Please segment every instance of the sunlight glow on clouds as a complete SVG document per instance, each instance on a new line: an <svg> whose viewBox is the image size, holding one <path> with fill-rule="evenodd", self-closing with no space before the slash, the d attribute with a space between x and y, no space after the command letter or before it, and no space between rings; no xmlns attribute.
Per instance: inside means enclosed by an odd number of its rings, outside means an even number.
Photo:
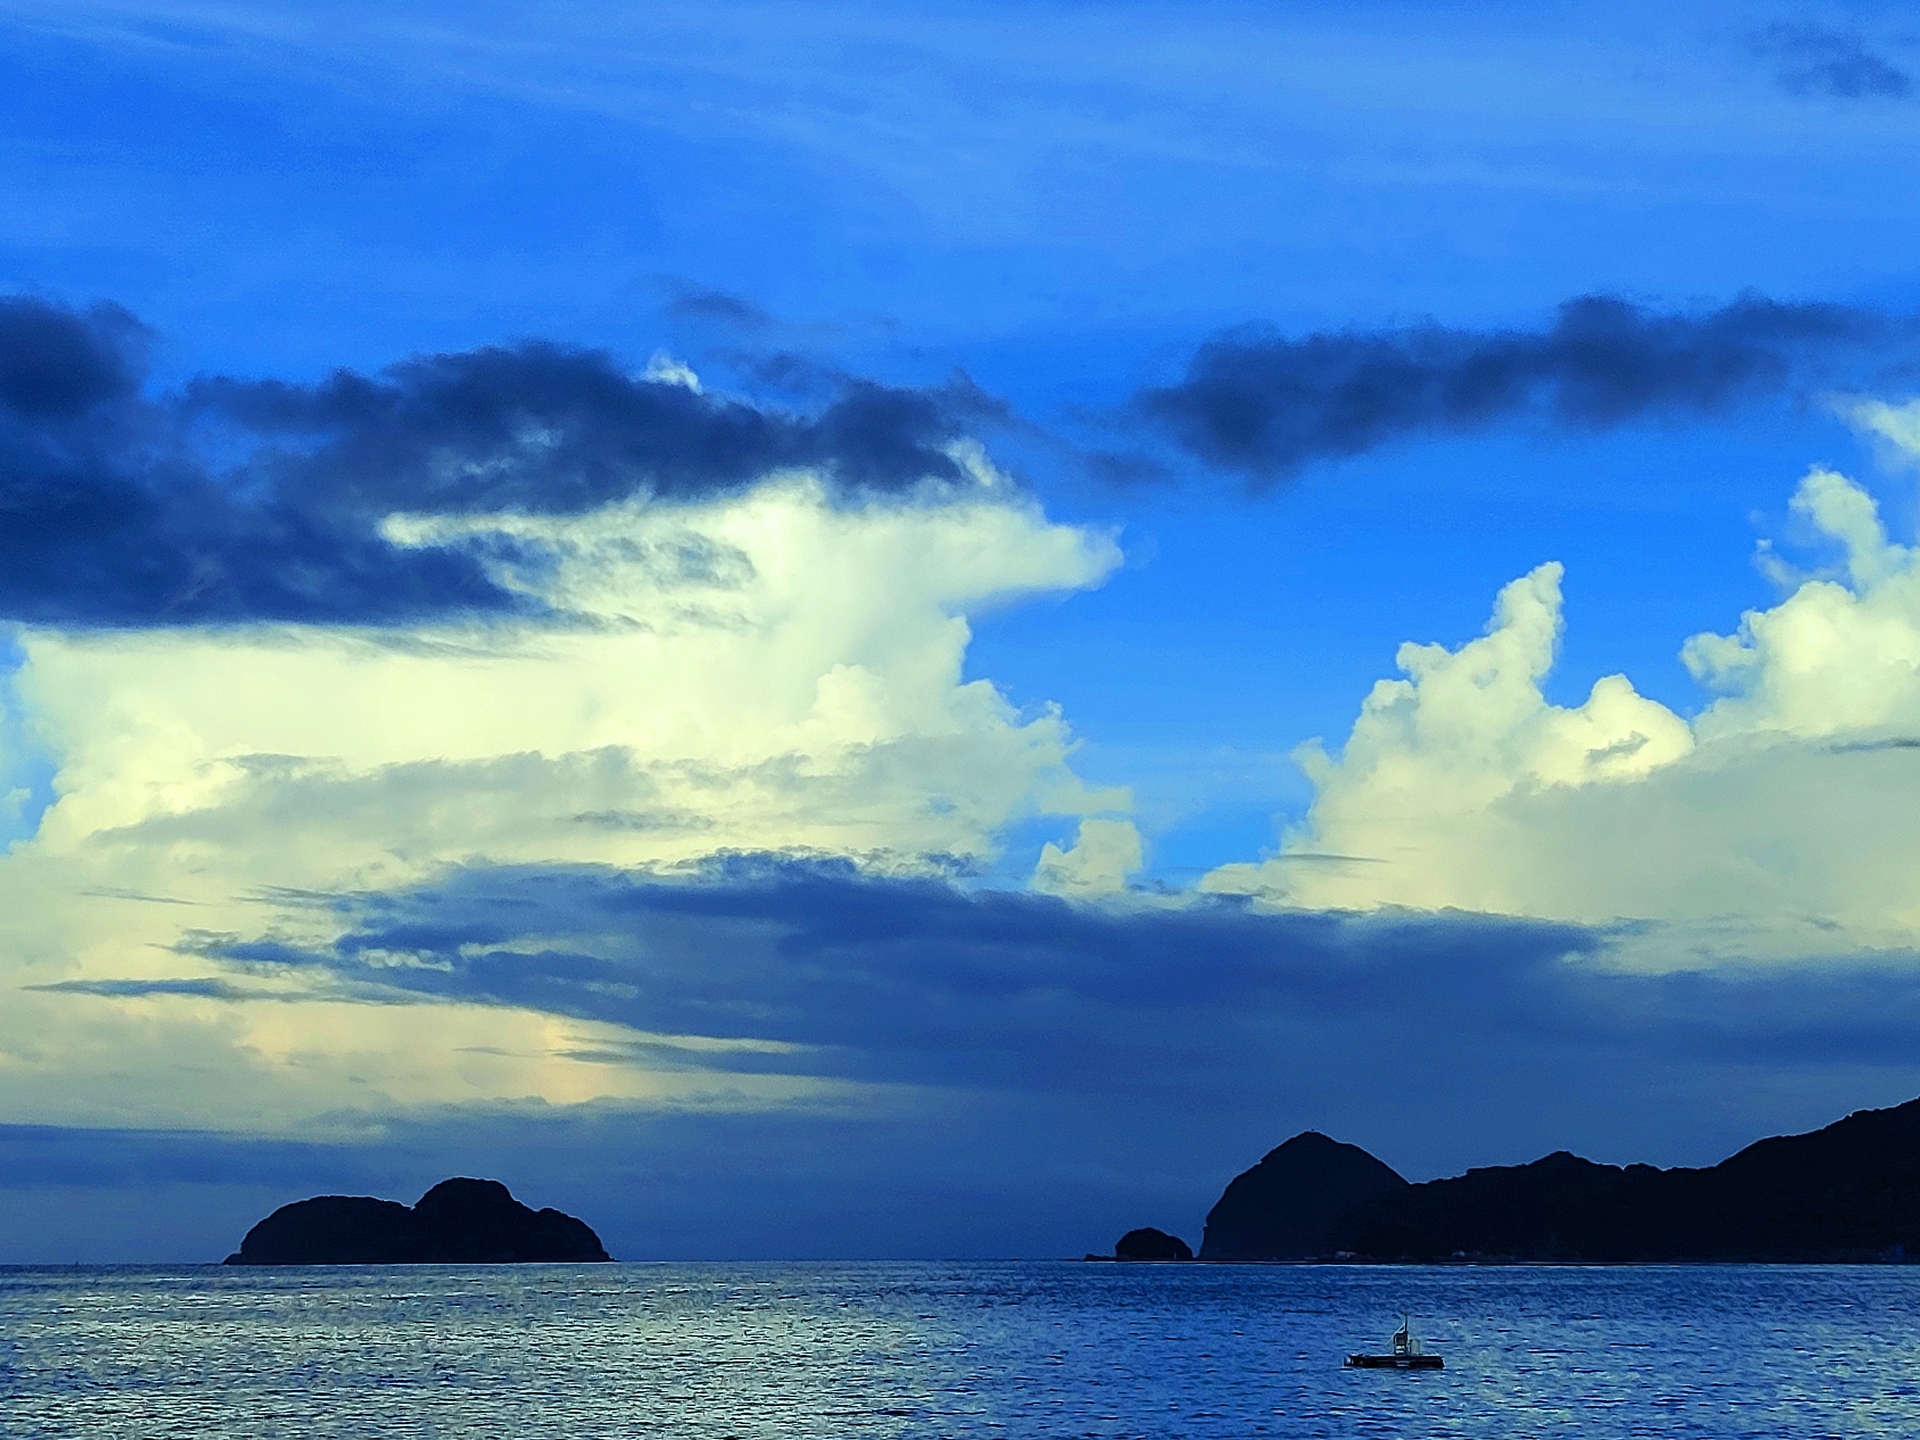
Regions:
<svg viewBox="0 0 1920 1440"><path fill-rule="evenodd" d="M1001 494L955 505L837 508L808 480L798 479L731 500L684 508L627 504L581 516L396 520L388 528L416 542L472 543L501 585L536 590L565 620L423 627L398 634L319 626L90 633L27 631L17 688L59 765L58 794L37 843L55 851L140 835L163 844L220 843L225 816L251 824L278 806L297 851L304 835L329 834L326 853L273 859L276 883L341 883L376 863L411 868L465 855L566 855L627 863L676 859L724 848L813 847L848 853L987 855L996 829L1027 806L1072 813L1106 806L1081 792L1063 764L1070 740L1057 715L1020 720L989 682L961 680L969 609L1030 593L1098 584L1118 558L1107 537L1052 524ZM513 539L513 561L494 559L486 541Z"/></svg>
<svg viewBox="0 0 1920 1440"><path fill-rule="evenodd" d="M500 587L537 596L535 616L479 623L459 618L403 630L305 624L83 631L22 628L15 689L31 732L54 758L54 798L35 835L0 863L6 979L16 985L179 976L187 932L324 934L329 919L297 898L413 884L451 863L558 862L667 866L728 850L829 852L890 874L989 861L1008 822L1036 814L1082 815L1126 808L1124 792L1089 792L1068 767L1072 738L1057 712L1020 716L990 682L962 677L971 610L1100 584L1120 558L1110 535L1052 523L973 453L971 493L846 505L808 474L782 476L744 494L680 505L624 502L575 516L393 517L392 540L472 550ZM67 991L25 993L0 1022L10 1118L257 1123L326 1111L525 1097L558 1104L597 1098L683 1103L710 1082L578 1059L608 1047L555 1035L550 1021L502 1007L410 1007L371 1021L344 995L303 1004ZM818 1088L753 1080L760 1104ZM198 1056L190 1083L152 1080L185 1053Z"/></svg>

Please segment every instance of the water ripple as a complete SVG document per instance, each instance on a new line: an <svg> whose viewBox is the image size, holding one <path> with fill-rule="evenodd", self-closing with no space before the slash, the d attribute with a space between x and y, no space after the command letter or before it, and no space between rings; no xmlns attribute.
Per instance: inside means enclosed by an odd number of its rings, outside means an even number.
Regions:
<svg viewBox="0 0 1920 1440"><path fill-rule="evenodd" d="M1060 1263L866 1263L310 1269L82 1268L0 1270L0 1432L7 1436L222 1440L371 1437L591 1440L641 1435L721 1440L1038 1436L1187 1440L1239 1437L1699 1437L1920 1435L1920 1270L1895 1267L1146 1267ZM1346 1351L1380 1344L1405 1309L1448 1367L1437 1374L1342 1370Z"/></svg>

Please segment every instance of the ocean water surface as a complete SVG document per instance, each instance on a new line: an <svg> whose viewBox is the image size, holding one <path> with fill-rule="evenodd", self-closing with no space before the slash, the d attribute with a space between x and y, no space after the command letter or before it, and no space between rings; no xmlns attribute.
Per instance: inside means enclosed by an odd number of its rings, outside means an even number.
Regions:
<svg viewBox="0 0 1920 1440"><path fill-rule="evenodd" d="M1147 1437L1920 1436L1920 1267L1591 1267L1141 1266L1060 1262L953 1262L237 1269L99 1267L0 1269L0 1435L267 1440L271 1437L712 1437ZM1404 1310L1447 1368L1426 1374L1343 1370L1345 1352L1380 1348Z"/></svg>

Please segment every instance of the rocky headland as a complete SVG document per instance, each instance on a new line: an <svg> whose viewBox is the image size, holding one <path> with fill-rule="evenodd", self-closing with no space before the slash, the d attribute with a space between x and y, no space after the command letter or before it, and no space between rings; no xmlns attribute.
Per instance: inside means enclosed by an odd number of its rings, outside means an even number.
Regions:
<svg viewBox="0 0 1920 1440"><path fill-rule="evenodd" d="M1362 1148L1311 1131L1295 1136L1267 1154L1258 1164L1233 1179L1207 1217L1200 1255L1206 1259L1290 1258L1320 1253L1329 1231L1348 1214L1368 1203L1408 1188L1408 1181Z"/></svg>
<svg viewBox="0 0 1920 1440"><path fill-rule="evenodd" d="M223 1263L230 1265L277 1265L603 1262L611 1260L594 1231L581 1220L550 1208L535 1211L513 1198L505 1185L491 1180L453 1177L432 1187L414 1206L369 1197L321 1196L283 1206L248 1230L239 1250Z"/></svg>
<svg viewBox="0 0 1920 1440"><path fill-rule="evenodd" d="M1207 1217L1199 1259L1220 1261L1344 1259L1380 1261L1494 1260L1616 1262L1713 1261L1832 1263L1920 1259L1920 1099L1890 1109L1859 1111L1816 1132L1761 1140L1711 1168L1602 1165L1561 1151L1524 1165L1472 1169L1462 1176L1412 1184L1366 1151L1315 1132L1296 1135L1232 1181Z"/></svg>

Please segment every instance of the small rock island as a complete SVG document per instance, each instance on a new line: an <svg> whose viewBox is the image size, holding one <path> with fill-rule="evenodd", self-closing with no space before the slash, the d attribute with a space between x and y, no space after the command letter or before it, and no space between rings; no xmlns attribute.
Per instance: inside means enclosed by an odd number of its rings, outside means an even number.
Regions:
<svg viewBox="0 0 1920 1440"><path fill-rule="evenodd" d="M1184 1240L1155 1228L1145 1227L1129 1231L1115 1244L1113 1259L1125 1261L1188 1261L1194 1258L1191 1248Z"/></svg>
<svg viewBox="0 0 1920 1440"><path fill-rule="evenodd" d="M514 1199L505 1185L493 1180L454 1177L431 1187L414 1206L369 1197L321 1196L282 1206L249 1230L238 1251L225 1259L226 1265L290 1265L604 1262L611 1260L594 1231L582 1221L550 1207L536 1211Z"/></svg>

